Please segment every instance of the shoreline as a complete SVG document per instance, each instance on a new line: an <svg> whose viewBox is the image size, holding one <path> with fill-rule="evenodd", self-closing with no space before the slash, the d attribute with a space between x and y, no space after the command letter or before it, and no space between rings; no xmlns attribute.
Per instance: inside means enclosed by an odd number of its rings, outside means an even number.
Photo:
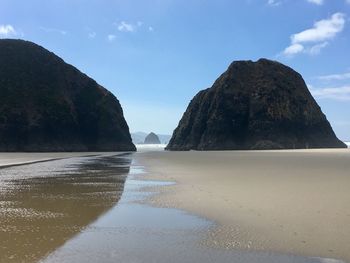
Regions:
<svg viewBox="0 0 350 263"><path fill-rule="evenodd" d="M350 149L317 149L311 150L256 151L194 152L144 152L134 154L137 164L143 165L148 174L146 180L156 180L177 182L173 185L157 188L158 193L145 202L158 207L177 208L213 221L218 225L209 232L206 239L202 243L209 247L231 250L265 251L313 257L331 258L350 262L350 229L347 223L350 219L349 194L350 178L345 171L350 171Z"/></svg>
<svg viewBox="0 0 350 263"><path fill-rule="evenodd" d="M89 157L107 155L111 155L115 154L117 155L126 153L124 152L0 152L0 169L16 166L18 166L38 163L58 160L77 157Z"/></svg>

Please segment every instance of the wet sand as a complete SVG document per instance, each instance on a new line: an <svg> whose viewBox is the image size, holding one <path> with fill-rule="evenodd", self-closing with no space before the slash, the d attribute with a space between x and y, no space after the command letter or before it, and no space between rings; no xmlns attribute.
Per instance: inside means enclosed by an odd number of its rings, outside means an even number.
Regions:
<svg viewBox="0 0 350 263"><path fill-rule="evenodd" d="M220 248L212 248L199 243L214 226L213 222L177 209L153 207L144 202L145 198L158 194L151 189L172 185L170 182L146 180L149 175L140 173L142 167L132 165L129 176L126 181L124 191L120 201L111 209L97 220L88 226L84 230L55 251L46 258L39 262L44 263L67 263L76 262L93 263L97 262L110 263L120 262L127 263L142 263L146 262L161 263L165 262L174 263L182 262L187 263L207 263L211 262L230 263L339 263L342 262L316 258L308 258L294 255L260 252L251 252L236 250L228 250Z"/></svg>
<svg viewBox="0 0 350 263"><path fill-rule="evenodd" d="M10 167L0 168L0 262L36 262L56 249L114 206L118 201L123 191L125 179L129 171L131 160L128 156L117 156L108 154L91 157L77 157ZM22 162L32 162L43 161L44 155L40 154L34 155L22 154L18 155L13 154L15 158L11 159L17 163ZM49 154L48 158L62 158L71 154Z"/></svg>
<svg viewBox="0 0 350 263"><path fill-rule="evenodd" d="M302 170L308 167L293 156L278 157L274 152L265 154L247 152L243 153L190 153L172 153L159 151L158 147L154 153L146 149L139 153L128 155L101 154L97 156L68 158L5 168L0 169L0 262L43 262L47 263L64 262L119 262L128 263L157 262L284 263L310 263L341 262L318 257L328 253L304 253L299 250L285 249L277 249L268 234L263 240L267 242L264 247L257 246L261 240L262 230L258 227L271 227L271 232L288 231L289 225L282 225L284 218L280 216L286 211L274 212L274 207L278 208L279 201L267 213L276 217L279 225L276 231L268 222L259 219L267 216L263 213L258 217L253 209L259 198L255 195L262 194L262 201L267 198L265 191L258 189L271 189L268 185L273 184L276 179L271 165L272 159L280 173L282 165L287 171L298 164ZM335 162L348 168L343 159L348 160L348 152L332 152ZM246 176L232 175L239 170L244 175L259 165L259 177L250 175L248 181ZM338 243L329 245L337 248L339 243L347 240L347 225L343 224L342 229L346 236L339 235ZM233 197L228 189L236 190L248 185L253 189L243 188L250 193L234 193ZM326 157L319 156L310 162L322 163L329 157L327 152ZM286 239L287 233L274 237L293 245L293 241ZM284 177L294 188L293 181L287 172ZM342 258L336 249L330 258ZM308 164L311 158L306 154L300 156ZM308 240L302 240L305 247L309 246ZM317 257L305 257L299 255L311 255ZM242 207L237 207L236 202L240 202ZM322 223L315 222L315 228ZM338 203L339 207L343 207L344 203ZM340 187L338 192L345 194ZM156 206L150 205L150 199ZM255 165L248 165L252 160ZM332 191L332 183L328 183ZM176 208L184 208L187 212ZM245 201L237 199L244 197ZM349 187L344 183L343 188Z"/></svg>
<svg viewBox="0 0 350 263"><path fill-rule="evenodd" d="M350 262L350 150L325 150L260 151L198 152L147 152L135 154L136 163L144 166L151 180L175 181L175 185L157 188L162 194L150 197L149 203L161 207L179 208L204 217L217 223L202 240L202 244L208 247L235 251L239 250L277 252L316 257L335 258Z"/></svg>
<svg viewBox="0 0 350 263"><path fill-rule="evenodd" d="M11 166L28 164L33 163L42 162L52 160L68 158L86 156L94 156L102 154L99 152L59 152L37 153L22 153L24 152L19 153L13 152L14 153L8 152L0 152L0 167L7 167ZM111 153L103 153L106 154L113 154Z"/></svg>

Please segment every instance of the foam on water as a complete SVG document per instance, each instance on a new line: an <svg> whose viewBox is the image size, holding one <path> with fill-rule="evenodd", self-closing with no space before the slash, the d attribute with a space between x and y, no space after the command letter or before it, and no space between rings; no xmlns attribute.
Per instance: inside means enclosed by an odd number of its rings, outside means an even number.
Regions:
<svg viewBox="0 0 350 263"><path fill-rule="evenodd" d="M163 151L165 149L166 145L167 144L136 144L136 147L138 152L153 151Z"/></svg>

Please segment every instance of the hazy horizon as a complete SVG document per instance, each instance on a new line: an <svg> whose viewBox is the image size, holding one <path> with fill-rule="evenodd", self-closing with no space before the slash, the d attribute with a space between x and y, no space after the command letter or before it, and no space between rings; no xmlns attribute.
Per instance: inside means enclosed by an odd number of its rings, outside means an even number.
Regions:
<svg viewBox="0 0 350 263"><path fill-rule="evenodd" d="M131 132L144 131L152 131L158 134L172 134L190 101L197 92L210 86L227 68L233 60L257 60L262 57L279 61L291 67L300 73L331 124L339 139L346 141L350 141L350 62L346 54L350 54L350 31L349 27L350 7L350 0L302 0L298 1L282 0L244 0L232 2L228 0L212 1L155 0L147 1L124 0L108 1L93 0L86 2L79 0L46 1L40 0L27 1L11 0L1 0L0 18L0 38L18 38L35 42L50 50L94 79L117 96L121 104Z"/></svg>

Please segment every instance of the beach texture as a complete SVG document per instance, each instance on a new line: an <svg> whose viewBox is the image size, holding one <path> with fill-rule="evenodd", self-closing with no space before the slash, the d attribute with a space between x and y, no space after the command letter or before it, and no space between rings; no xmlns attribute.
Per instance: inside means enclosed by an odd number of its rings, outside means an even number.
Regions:
<svg viewBox="0 0 350 263"><path fill-rule="evenodd" d="M46 158L62 157L58 160L44 162L42 154L33 154L30 159L26 154L17 154L12 161L41 162L4 168L0 169L0 262L24 262L28 263L36 262L64 244L68 240L74 237L103 214L116 205L124 189L124 183L129 171L131 159L126 156L118 156L104 153L97 156L65 158L70 154L63 155L49 154ZM9 157L7 153L1 155Z"/></svg>
<svg viewBox="0 0 350 263"><path fill-rule="evenodd" d="M144 165L150 179L176 181L175 185L160 188L160 193L148 201L157 206L179 208L205 217L217 223L202 243L207 246L231 249L248 249L287 253L309 256L332 258L350 261L350 149L324 149L322 150L242 151L208 152L147 152L134 154L137 164Z"/></svg>
<svg viewBox="0 0 350 263"><path fill-rule="evenodd" d="M28 153L23 152L19 153L0 152L0 167L6 167L11 166L28 164L32 163L41 162L59 159L70 158L75 157L90 156L101 155L101 152L62 152L40 153L32 153L28 152ZM106 153L108 152L102 154L108 154L112 155L114 153Z"/></svg>

